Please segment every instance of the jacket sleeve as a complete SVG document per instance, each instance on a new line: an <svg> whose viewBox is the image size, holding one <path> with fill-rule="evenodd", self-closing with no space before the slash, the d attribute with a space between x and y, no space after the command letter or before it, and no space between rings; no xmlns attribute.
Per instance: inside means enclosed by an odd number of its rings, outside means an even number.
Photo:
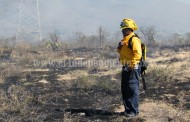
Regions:
<svg viewBox="0 0 190 122"><path fill-rule="evenodd" d="M132 45L133 55L131 62L132 68L135 68L135 64L136 66L137 62L138 64L142 56L141 43L140 39L136 37L134 37L132 41Z"/></svg>

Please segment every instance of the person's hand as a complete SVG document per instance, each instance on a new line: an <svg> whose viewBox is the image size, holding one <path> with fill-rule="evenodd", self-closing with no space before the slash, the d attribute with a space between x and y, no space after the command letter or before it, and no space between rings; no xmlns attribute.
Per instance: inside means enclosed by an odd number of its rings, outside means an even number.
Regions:
<svg viewBox="0 0 190 122"><path fill-rule="evenodd" d="M122 46L126 43L122 41L120 43Z"/></svg>
<svg viewBox="0 0 190 122"><path fill-rule="evenodd" d="M121 40L118 44L118 49L122 49L121 48L124 44L123 40L122 42Z"/></svg>

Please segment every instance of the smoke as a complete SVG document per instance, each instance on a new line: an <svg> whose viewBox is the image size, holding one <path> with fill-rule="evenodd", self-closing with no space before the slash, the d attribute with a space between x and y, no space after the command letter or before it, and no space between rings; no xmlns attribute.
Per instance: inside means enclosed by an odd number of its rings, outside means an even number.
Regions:
<svg viewBox="0 0 190 122"><path fill-rule="evenodd" d="M1 37L4 36L8 37L13 36L14 36L16 32L17 16L18 10L19 12L18 5L18 1L20 0L0 0L0 26L1 30L0 31L0 35Z"/></svg>
<svg viewBox="0 0 190 122"><path fill-rule="evenodd" d="M190 15L186 13L190 10L190 5L178 1L180 0L167 0L163 1L157 0L148 0L144 1L134 0L81 0L80 1L74 0L39 0L40 14L41 22L41 26L43 34L55 31L55 30L64 35L67 35L73 32L80 31L85 33L90 34L96 33L98 27L102 26L107 29L108 32L115 32L119 30L119 24L122 19L127 17L132 18L136 21L139 27L146 26L155 26L158 31L165 32L187 32L189 31L188 27L190 26ZM1 30L0 35L4 35L15 34L18 21L19 9L19 4L20 0L0 0L0 18L1 16L0 25Z"/></svg>
<svg viewBox="0 0 190 122"><path fill-rule="evenodd" d="M109 29L110 29L110 27L109 23L111 23L113 28L114 26L117 28L118 21L120 21L121 17L119 17L120 9L117 5L118 4L113 4L117 2L118 1L110 0L100 0L92 1L86 0L80 1L72 0L66 1L68 0L54 0L53 2L50 0L45 0L47 1L43 3L41 7L41 13L42 26L44 22L45 23L49 23L49 27L54 27L65 32L80 31L82 31L86 33L91 33L95 32L98 27L99 26L103 26ZM112 8L112 12L111 12L109 8ZM47 11L49 12L44 12Z"/></svg>

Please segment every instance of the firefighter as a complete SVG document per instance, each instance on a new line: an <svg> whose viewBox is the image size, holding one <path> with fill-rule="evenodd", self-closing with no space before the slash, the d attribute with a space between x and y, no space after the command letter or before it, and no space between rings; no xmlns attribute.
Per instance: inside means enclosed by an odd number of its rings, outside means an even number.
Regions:
<svg viewBox="0 0 190 122"><path fill-rule="evenodd" d="M120 27L122 29L123 39L119 42L118 47L119 58L122 65L123 65L122 70L121 90L122 94L123 102L125 108L124 115L131 117L135 116L139 114L139 78L141 70L140 67L140 62L142 55L141 47L141 43L140 39L136 36L135 35L134 31L138 29L137 25L135 24L134 20L126 18L121 22ZM128 47L129 43L129 40L131 40L131 43L132 47L130 48Z"/></svg>

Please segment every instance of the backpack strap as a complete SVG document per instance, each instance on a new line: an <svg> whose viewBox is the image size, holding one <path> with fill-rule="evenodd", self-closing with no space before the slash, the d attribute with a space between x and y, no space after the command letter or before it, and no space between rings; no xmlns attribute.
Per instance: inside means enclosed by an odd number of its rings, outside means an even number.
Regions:
<svg viewBox="0 0 190 122"><path fill-rule="evenodd" d="M129 47L132 51L132 41L133 37L138 37L138 38L140 37L136 34L134 35L129 39L128 44L128 49Z"/></svg>
<svg viewBox="0 0 190 122"><path fill-rule="evenodd" d="M132 41L133 37L136 37L140 39L138 35L136 33L132 36L131 36L128 42L128 49L129 47L132 51ZM140 60L141 60L142 62L143 58L142 56ZM142 42L141 45L142 47L142 43L144 45Z"/></svg>

